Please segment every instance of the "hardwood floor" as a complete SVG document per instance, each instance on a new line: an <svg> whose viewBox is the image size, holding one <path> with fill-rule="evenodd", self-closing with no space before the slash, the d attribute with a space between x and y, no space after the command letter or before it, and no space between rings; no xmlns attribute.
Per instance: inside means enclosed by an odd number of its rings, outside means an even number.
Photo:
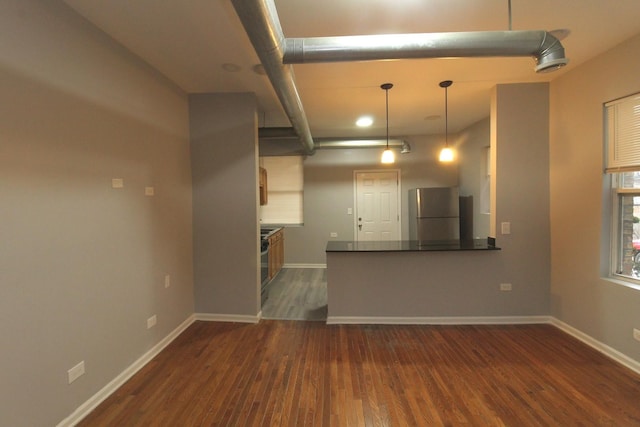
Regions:
<svg viewBox="0 0 640 427"><path fill-rule="evenodd" d="M279 274L274 278L268 286L269 297L262 306L262 317L266 319L295 320L304 320L327 321L327 292L326 269L283 268Z"/></svg>
<svg viewBox="0 0 640 427"><path fill-rule="evenodd" d="M258 324L196 322L82 422L81 426L470 426L640 426L640 376L550 325L453 326L327 325L322 322L263 320Z"/></svg>

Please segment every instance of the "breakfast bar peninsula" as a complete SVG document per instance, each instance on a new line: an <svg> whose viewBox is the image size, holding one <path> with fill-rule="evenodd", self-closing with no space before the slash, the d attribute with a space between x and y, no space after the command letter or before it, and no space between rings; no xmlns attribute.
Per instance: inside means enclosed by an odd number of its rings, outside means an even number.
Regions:
<svg viewBox="0 0 640 427"><path fill-rule="evenodd" d="M500 296L498 278L503 268L503 259L493 237L486 240L455 240L422 242L414 241L329 241L326 248L328 304L328 323L448 323L460 318L481 318L486 320L498 316L506 316L511 313L503 312L495 304L496 295Z"/></svg>

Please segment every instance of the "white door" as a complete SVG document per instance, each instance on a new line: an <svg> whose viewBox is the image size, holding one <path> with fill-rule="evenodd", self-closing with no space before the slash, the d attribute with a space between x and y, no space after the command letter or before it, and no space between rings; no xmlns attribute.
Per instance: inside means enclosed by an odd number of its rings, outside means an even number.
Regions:
<svg viewBox="0 0 640 427"><path fill-rule="evenodd" d="M399 193L399 171L382 171L380 172L355 172L356 178L355 240L362 241L400 240L400 218L398 197Z"/></svg>

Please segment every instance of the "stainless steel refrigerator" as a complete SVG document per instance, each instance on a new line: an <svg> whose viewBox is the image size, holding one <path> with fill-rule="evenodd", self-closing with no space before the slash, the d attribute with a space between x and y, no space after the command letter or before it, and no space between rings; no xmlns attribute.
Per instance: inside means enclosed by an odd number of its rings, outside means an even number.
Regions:
<svg viewBox="0 0 640 427"><path fill-rule="evenodd" d="M419 188L409 190L409 234L410 240L416 240L420 242L439 240L458 240L460 236L459 203L459 196L458 187L441 187L439 188Z"/></svg>

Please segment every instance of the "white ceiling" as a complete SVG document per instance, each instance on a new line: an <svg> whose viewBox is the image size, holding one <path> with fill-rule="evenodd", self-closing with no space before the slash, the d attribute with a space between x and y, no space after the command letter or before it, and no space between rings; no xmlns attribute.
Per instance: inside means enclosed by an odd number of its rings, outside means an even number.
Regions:
<svg viewBox="0 0 640 427"><path fill-rule="evenodd" d="M562 41L570 64L562 70L547 74L535 74L533 58L421 59L389 61L293 65L295 77L313 137L383 136L385 132L385 96L380 84L387 82L395 84L389 93L390 136L444 133L444 91L437 84L443 80L454 80L449 90L449 130L455 132L489 115L490 91L496 84L505 83L551 81L582 63L640 32L640 0L512 0L512 30L544 30L569 29L571 34ZM260 62L229 0L64 0L69 6L151 65L188 93L221 92L255 92L258 98L261 127L290 126L267 77L254 72L253 67ZM509 30L508 0L274 0L285 37L306 37L369 34ZM355 129L354 122L361 114L370 114L377 120L370 129ZM238 71L225 71L223 64L236 64Z"/></svg>

